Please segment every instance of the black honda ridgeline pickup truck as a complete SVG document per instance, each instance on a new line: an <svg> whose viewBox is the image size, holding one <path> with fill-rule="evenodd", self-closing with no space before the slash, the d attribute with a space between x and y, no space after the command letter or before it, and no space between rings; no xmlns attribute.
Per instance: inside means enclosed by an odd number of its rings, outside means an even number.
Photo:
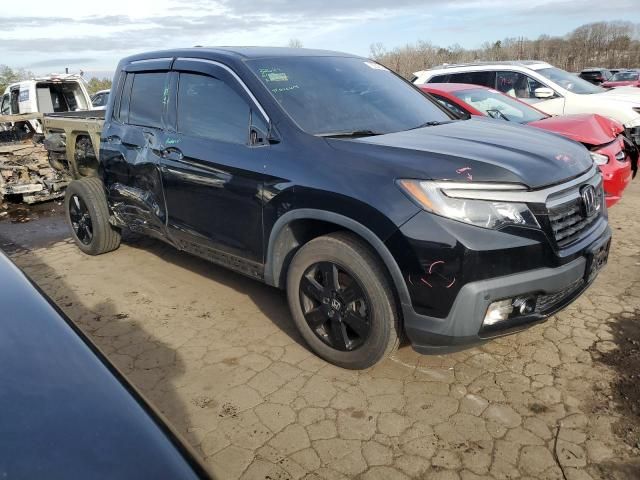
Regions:
<svg viewBox="0 0 640 480"><path fill-rule="evenodd" d="M101 133L98 176L73 181L64 200L74 239L82 251L94 255L117 249L123 227L159 238L181 249L287 291L292 318L309 346L323 359L345 368L367 368L393 352L404 334L419 353L442 353L513 332L539 322L576 299L593 280L607 258L611 238L603 196L602 179L583 145L537 129L490 119L459 120L426 94L384 67L368 59L340 53L298 48L199 48L145 53L120 61Z"/></svg>

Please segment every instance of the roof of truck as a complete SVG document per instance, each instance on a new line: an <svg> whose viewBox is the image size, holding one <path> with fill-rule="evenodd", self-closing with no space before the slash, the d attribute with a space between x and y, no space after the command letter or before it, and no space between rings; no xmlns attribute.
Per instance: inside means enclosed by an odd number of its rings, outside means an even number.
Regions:
<svg viewBox="0 0 640 480"><path fill-rule="evenodd" d="M128 57L122 60L126 63L139 60L159 58L168 58L182 56L217 59L224 58L231 58L242 60L275 57L325 56L341 56L346 57L357 56L346 53L334 51L300 48L282 47L232 46L198 47L147 52Z"/></svg>

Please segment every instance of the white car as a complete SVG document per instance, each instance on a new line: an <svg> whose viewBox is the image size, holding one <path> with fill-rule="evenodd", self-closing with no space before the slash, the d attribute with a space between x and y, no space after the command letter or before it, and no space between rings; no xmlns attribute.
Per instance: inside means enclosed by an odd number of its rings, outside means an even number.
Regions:
<svg viewBox="0 0 640 480"><path fill-rule="evenodd" d="M621 88L609 90L594 85L570 73L543 62L535 61L516 61L514 62L498 62L455 65L446 65L432 69L416 72L413 82L418 85L429 83L458 83L477 84L492 88L520 99L551 115L586 113L595 113L612 118L624 124L628 135L640 146L640 88Z"/></svg>
<svg viewBox="0 0 640 480"><path fill-rule="evenodd" d="M106 90L102 90L98 91L91 97L92 109L95 110L105 110L106 108L110 92L107 88Z"/></svg>
<svg viewBox="0 0 640 480"><path fill-rule="evenodd" d="M48 76L23 81L11 84L6 88L0 103L0 115L10 115L28 113L52 113L88 110L91 105L90 97L83 78L78 75L72 74L53 74ZM28 122L36 133L43 133L42 126L40 120L29 120Z"/></svg>

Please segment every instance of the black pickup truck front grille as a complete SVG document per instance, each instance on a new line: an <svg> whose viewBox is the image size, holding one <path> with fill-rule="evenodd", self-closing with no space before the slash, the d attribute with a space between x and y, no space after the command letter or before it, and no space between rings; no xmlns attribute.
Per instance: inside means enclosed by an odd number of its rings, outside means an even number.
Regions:
<svg viewBox="0 0 640 480"><path fill-rule="evenodd" d="M557 245L561 248L570 244L579 239L586 230L599 218L598 214L588 217L584 216L580 198L576 200L562 205L550 211L548 216L552 232Z"/></svg>

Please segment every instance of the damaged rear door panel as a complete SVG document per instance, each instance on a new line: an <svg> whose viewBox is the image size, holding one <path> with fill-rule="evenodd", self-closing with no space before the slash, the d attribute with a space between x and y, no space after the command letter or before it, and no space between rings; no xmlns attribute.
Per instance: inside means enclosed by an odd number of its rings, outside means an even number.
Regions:
<svg viewBox="0 0 640 480"><path fill-rule="evenodd" d="M107 193L114 215L118 222L126 223L132 230L157 236L164 237L166 229L166 211L159 166L159 162L166 141L165 120L169 76L168 71L169 61L163 68L149 72L129 71L123 76L118 89L119 98L113 110L113 121L107 123L106 129L102 133L100 156Z"/></svg>

